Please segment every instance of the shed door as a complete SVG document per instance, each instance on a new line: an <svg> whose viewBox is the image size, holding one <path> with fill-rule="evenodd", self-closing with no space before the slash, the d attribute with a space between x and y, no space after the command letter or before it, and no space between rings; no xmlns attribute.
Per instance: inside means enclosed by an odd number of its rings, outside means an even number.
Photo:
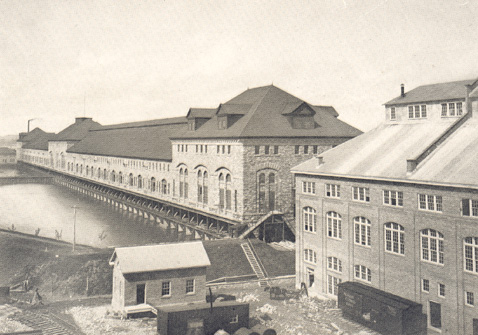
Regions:
<svg viewBox="0 0 478 335"><path fill-rule="evenodd" d="M441 304L430 301L430 313L429 311L430 317L430 324L432 327L440 329L441 327Z"/></svg>
<svg viewBox="0 0 478 335"><path fill-rule="evenodd" d="M137 304L141 304L145 303L145 284L139 284L138 283L136 292L137 300Z"/></svg>

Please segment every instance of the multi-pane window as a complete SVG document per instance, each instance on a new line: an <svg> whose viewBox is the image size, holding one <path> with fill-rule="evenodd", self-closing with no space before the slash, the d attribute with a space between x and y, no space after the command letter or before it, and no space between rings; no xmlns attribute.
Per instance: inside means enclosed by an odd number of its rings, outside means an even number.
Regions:
<svg viewBox="0 0 478 335"><path fill-rule="evenodd" d="M386 205L403 207L403 192L399 191L383 190L383 203Z"/></svg>
<svg viewBox="0 0 478 335"><path fill-rule="evenodd" d="M423 292L427 292L427 294L430 290L430 284L428 279L422 279L422 290Z"/></svg>
<svg viewBox="0 0 478 335"><path fill-rule="evenodd" d="M310 207L305 207L303 210L304 231L315 232L316 230L316 210Z"/></svg>
<svg viewBox="0 0 478 335"><path fill-rule="evenodd" d="M269 145L265 145L264 148L264 152L267 156L268 155L270 150L270 146Z"/></svg>
<svg viewBox="0 0 478 335"><path fill-rule="evenodd" d="M308 154L308 151L309 147L310 146L306 145L304 147L304 154Z"/></svg>
<svg viewBox="0 0 478 335"><path fill-rule="evenodd" d="M316 193L315 184L315 182L303 181L303 193L314 194Z"/></svg>
<svg viewBox="0 0 478 335"><path fill-rule="evenodd" d="M462 199L461 206L462 204L462 215L465 216L471 216L478 217L478 200L466 199Z"/></svg>
<svg viewBox="0 0 478 335"><path fill-rule="evenodd" d="M352 187L353 200L358 201L366 202L370 202L369 188L352 186L354 187Z"/></svg>
<svg viewBox="0 0 478 335"><path fill-rule="evenodd" d="M404 242L404 228L400 225L396 223L390 222L385 224L385 247L386 251L403 255L405 247Z"/></svg>
<svg viewBox="0 0 478 335"><path fill-rule="evenodd" d="M391 107L390 114L390 120L396 120L396 112L395 107Z"/></svg>
<svg viewBox="0 0 478 335"><path fill-rule="evenodd" d="M340 198L340 185L334 184L326 184L326 195L327 197L336 198Z"/></svg>
<svg viewBox="0 0 478 335"><path fill-rule="evenodd" d="M421 231L421 259L425 261L440 264L444 264L444 239L443 234L433 229L426 229Z"/></svg>
<svg viewBox="0 0 478 335"><path fill-rule="evenodd" d="M278 154L279 152L279 147L280 146L276 145L274 147L274 154Z"/></svg>
<svg viewBox="0 0 478 335"><path fill-rule="evenodd" d="M457 103L456 104L456 114L457 116L461 116L463 113L463 109L462 104L463 103L459 102Z"/></svg>
<svg viewBox="0 0 478 335"><path fill-rule="evenodd" d="M371 282L371 270L368 268L362 265L355 265L355 278L356 278L363 281L370 282Z"/></svg>
<svg viewBox="0 0 478 335"><path fill-rule="evenodd" d="M162 282L162 288L161 295L164 296L170 296L171 294L171 282L167 281L168 282Z"/></svg>
<svg viewBox="0 0 478 335"><path fill-rule="evenodd" d="M336 257L330 256L332 257L328 257L328 266L327 264L328 269L339 272L342 272L342 264L341 260Z"/></svg>
<svg viewBox="0 0 478 335"><path fill-rule="evenodd" d="M317 263L317 255L315 251L311 249L304 249L304 260L308 262L315 263Z"/></svg>
<svg viewBox="0 0 478 335"><path fill-rule="evenodd" d="M319 146L315 145L313 147L313 154L317 154L318 152L318 147Z"/></svg>
<svg viewBox="0 0 478 335"><path fill-rule="evenodd" d="M330 275L329 274L327 278L328 282L328 293L334 295L338 296L338 283L339 285L342 281L341 279Z"/></svg>
<svg viewBox="0 0 478 335"><path fill-rule="evenodd" d="M465 301L466 305L473 306L474 306L474 294L475 293L471 292L466 291L465 294L465 299L466 299Z"/></svg>
<svg viewBox="0 0 478 335"><path fill-rule="evenodd" d="M295 154L299 154L300 148L299 144L298 146L297 144L295 147Z"/></svg>
<svg viewBox="0 0 478 335"><path fill-rule="evenodd" d="M417 105L413 106L408 106L409 112L409 119L413 119L426 118L427 116L426 105Z"/></svg>
<svg viewBox="0 0 478 335"><path fill-rule="evenodd" d="M441 117L454 116L461 116L463 113L463 106L462 102L459 102L455 103L444 103L441 105L442 107Z"/></svg>
<svg viewBox="0 0 478 335"><path fill-rule="evenodd" d="M478 273L478 237L466 237L464 240L464 257L465 263L464 261L465 270L471 272Z"/></svg>
<svg viewBox="0 0 478 335"><path fill-rule="evenodd" d="M190 279L186 280L186 294L190 293L194 293L195 291L195 280L193 279Z"/></svg>
<svg viewBox="0 0 478 335"><path fill-rule="evenodd" d="M448 112L450 116L455 116L455 104L453 103L449 103L448 108L449 106L449 108Z"/></svg>
<svg viewBox="0 0 478 335"><path fill-rule="evenodd" d="M257 145L253 148L255 148L255 155L261 154L260 153L260 147L261 146ZM218 148L218 153L219 151L219 146Z"/></svg>
<svg viewBox="0 0 478 335"><path fill-rule="evenodd" d="M447 104L445 103L441 105L442 107L441 115L442 117L446 117L448 113Z"/></svg>
<svg viewBox="0 0 478 335"><path fill-rule="evenodd" d="M441 297L445 297L445 285L440 283L439 282L438 291L438 295Z"/></svg>
<svg viewBox="0 0 478 335"><path fill-rule="evenodd" d="M424 194L418 194L419 208L421 210L426 210L433 211L442 212L442 198L443 197L439 196Z"/></svg>
<svg viewBox="0 0 478 335"><path fill-rule="evenodd" d="M354 220L355 234L355 244L366 246L370 246L371 244L371 235L370 237L371 224L369 220L363 217L356 217L352 220Z"/></svg>
<svg viewBox="0 0 478 335"><path fill-rule="evenodd" d="M328 212L326 215L328 231L328 237L331 237L341 239L342 237L342 222L341 217L338 213L334 212Z"/></svg>

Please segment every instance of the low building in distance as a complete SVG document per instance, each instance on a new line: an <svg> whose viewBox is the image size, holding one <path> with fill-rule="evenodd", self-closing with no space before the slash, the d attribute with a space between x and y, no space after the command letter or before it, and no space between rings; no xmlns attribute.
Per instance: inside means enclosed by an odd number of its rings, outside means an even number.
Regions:
<svg viewBox="0 0 478 335"><path fill-rule="evenodd" d="M9 165L16 164L16 150L14 149L4 147L0 147L0 165Z"/></svg>
<svg viewBox="0 0 478 335"><path fill-rule="evenodd" d="M136 313L152 311L154 307L199 302L205 302L206 292L206 268L211 264L201 241L190 242L176 243L131 247L116 248L110 260L110 265L114 266L113 273L112 306L113 311L126 315Z"/></svg>
<svg viewBox="0 0 478 335"><path fill-rule="evenodd" d="M355 281L421 304L429 333L478 334L478 301L474 298L478 291L478 176L475 170L478 164L478 92L476 80L462 81L422 86L405 93L403 86L400 96L384 104L386 119L380 126L293 168L297 188L296 205L297 210L296 255L297 286L305 283L310 292L335 297L340 282Z"/></svg>

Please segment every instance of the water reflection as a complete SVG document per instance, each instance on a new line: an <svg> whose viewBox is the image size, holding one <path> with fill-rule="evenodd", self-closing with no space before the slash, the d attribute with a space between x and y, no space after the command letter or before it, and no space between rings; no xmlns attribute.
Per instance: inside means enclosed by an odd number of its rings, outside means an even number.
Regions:
<svg viewBox="0 0 478 335"><path fill-rule="evenodd" d="M74 205L78 207L76 215L76 243L86 244L99 247L116 246L129 246L191 239L191 236L161 227L148 220L131 213L125 212L94 199L80 194L70 189L55 185L26 184L0 186L0 227L5 229L14 227L16 231L32 234L40 228L39 236L55 238L58 233L63 241L73 242Z"/></svg>

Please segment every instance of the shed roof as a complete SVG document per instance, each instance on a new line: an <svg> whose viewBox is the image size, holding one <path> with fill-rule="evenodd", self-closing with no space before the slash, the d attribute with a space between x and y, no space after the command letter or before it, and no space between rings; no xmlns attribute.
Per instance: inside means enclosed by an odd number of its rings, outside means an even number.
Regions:
<svg viewBox="0 0 478 335"><path fill-rule="evenodd" d="M197 130L188 130L175 138L225 138L264 137L344 137L348 138L358 136L361 131L336 118L338 114L332 106L314 106L306 103L302 100L274 86L270 85L247 90L225 103L220 105L215 115ZM293 128L287 115L304 103L308 105L315 113L314 117L317 127L310 129L297 129ZM228 129L218 129L218 116L226 114L240 116Z"/></svg>
<svg viewBox="0 0 478 335"><path fill-rule="evenodd" d="M457 99L465 99L467 90L465 85L470 85L476 82L477 78L473 79L434 84L419 86L405 93L405 97L399 96L384 104L387 105L393 105L425 102L438 101L443 101Z"/></svg>
<svg viewBox="0 0 478 335"><path fill-rule="evenodd" d="M319 165L316 157L294 167L292 171L296 173L313 174L327 176L337 176L381 180L391 180L422 183L477 188L478 184L478 177L475 172L478 161L478 118L470 118L448 137L426 158L421 162L413 172L407 173L407 159L413 159L423 152L431 144L443 135L445 130L449 128L454 120L435 122L422 122L403 124L383 124L374 129L340 145L322 154L323 164Z"/></svg>
<svg viewBox="0 0 478 335"><path fill-rule="evenodd" d="M14 149L9 148L5 147L0 147L0 155L16 155L16 150Z"/></svg>
<svg viewBox="0 0 478 335"><path fill-rule="evenodd" d="M135 158L170 161L172 158L172 148L170 137L180 134L187 129L187 119L184 117L172 118L146 121L109 125L90 131L88 135L82 140L69 149L68 152L85 154L111 156L131 158Z"/></svg>
<svg viewBox="0 0 478 335"><path fill-rule="evenodd" d="M189 268L206 267L211 265L209 259L201 241L196 241L192 242L172 243L154 245L130 247L116 248L110 260L110 263L118 259L120 268L123 274L160 271Z"/></svg>

